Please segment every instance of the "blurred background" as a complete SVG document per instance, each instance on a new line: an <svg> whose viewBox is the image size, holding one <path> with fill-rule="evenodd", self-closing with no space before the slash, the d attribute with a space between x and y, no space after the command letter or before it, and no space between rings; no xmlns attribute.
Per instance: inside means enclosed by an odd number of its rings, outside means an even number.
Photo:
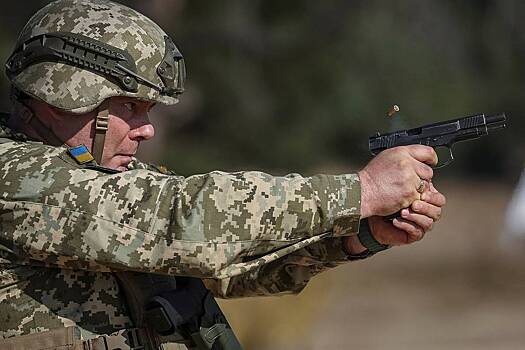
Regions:
<svg viewBox="0 0 525 350"><path fill-rule="evenodd" d="M459 144L455 150L456 162L436 172L435 186L447 195L448 201L443 218L423 241L409 247L391 249L368 260L343 266L316 277L299 296L229 300L221 302L246 349L525 349L525 239L525 224L509 224L510 217L525 218L525 209L515 198L511 214L506 213L525 162L525 120L523 112L525 93L525 2L517 0L439 1L358 1L336 0L314 1L236 0L214 1L137 0L121 1L151 17L171 35L185 56L188 73L187 91L175 108L158 107L152 114L158 137L143 147L140 158L167 165L183 176L210 171L262 170L278 175L294 172L305 174L355 172L369 160L367 137L377 131L388 131L480 113L507 112L508 128L474 142ZM13 47L18 32L32 13L49 1L5 2L1 16L0 55L4 63ZM0 87L0 105L4 110L9 108L7 79L3 78ZM392 119L384 115L394 103L402 110Z"/></svg>

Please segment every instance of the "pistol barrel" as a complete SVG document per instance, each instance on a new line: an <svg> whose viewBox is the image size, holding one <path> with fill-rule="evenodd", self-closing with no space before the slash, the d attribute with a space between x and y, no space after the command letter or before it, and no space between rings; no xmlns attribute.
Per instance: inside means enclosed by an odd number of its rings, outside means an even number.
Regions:
<svg viewBox="0 0 525 350"><path fill-rule="evenodd" d="M501 113L499 114L491 115L485 117L487 128L489 130L494 130L506 127L506 117L505 113Z"/></svg>
<svg viewBox="0 0 525 350"><path fill-rule="evenodd" d="M420 144L435 147L443 146L450 147L457 142L475 139L488 134L489 132L506 127L506 116L504 112L499 114L489 115L479 114L452 120L444 121L406 130L401 130L384 134L378 133L369 137L369 150L375 155L384 150L393 147L414 144Z"/></svg>

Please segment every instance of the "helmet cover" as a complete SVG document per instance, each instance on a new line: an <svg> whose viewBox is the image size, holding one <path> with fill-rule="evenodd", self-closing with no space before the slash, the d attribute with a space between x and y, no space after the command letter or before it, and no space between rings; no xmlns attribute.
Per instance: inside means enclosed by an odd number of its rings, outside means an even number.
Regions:
<svg viewBox="0 0 525 350"><path fill-rule="evenodd" d="M58 0L47 5L32 16L19 35L15 50L6 63L6 73L12 84L18 89L57 108L74 113L84 113L92 111L106 99L113 96L126 96L170 105L178 102L177 96L184 91L185 70L183 57L167 34L149 18L126 6L106 0Z"/></svg>

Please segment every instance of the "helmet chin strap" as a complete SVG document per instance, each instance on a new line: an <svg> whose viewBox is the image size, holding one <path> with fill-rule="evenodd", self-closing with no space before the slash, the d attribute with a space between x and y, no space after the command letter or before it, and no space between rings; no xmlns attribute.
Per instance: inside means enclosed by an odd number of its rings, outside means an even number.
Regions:
<svg viewBox="0 0 525 350"><path fill-rule="evenodd" d="M96 117L95 122L95 136L93 142L92 149L92 153L98 165L101 165L102 161L104 147L105 141L106 133L108 129L109 117L109 111L106 109L102 110L99 110Z"/></svg>

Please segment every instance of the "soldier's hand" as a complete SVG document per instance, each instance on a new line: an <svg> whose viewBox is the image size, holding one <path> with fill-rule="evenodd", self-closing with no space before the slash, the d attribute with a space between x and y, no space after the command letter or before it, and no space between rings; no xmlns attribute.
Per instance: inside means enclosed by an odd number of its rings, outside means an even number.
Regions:
<svg viewBox="0 0 525 350"><path fill-rule="evenodd" d="M409 244L421 240L425 235L429 231L434 227L434 223L440 219L442 208L446 202L445 196L438 192L430 182L429 189L421 194L421 200L414 201L410 207L401 210L401 218L397 218L392 221L386 221L382 218L374 217L369 218L370 229L377 241L383 244L394 245L398 245Z"/></svg>
<svg viewBox="0 0 525 350"><path fill-rule="evenodd" d="M442 208L446 203L446 197L437 191L430 181L425 192L421 193L421 199L415 200L410 207L401 210L401 217L397 218L392 221L387 221L380 217L370 217L369 222L370 228L373 235L379 243L391 245L400 245L409 244L421 240L428 231L432 230L434 223L441 218Z"/></svg>
<svg viewBox="0 0 525 350"><path fill-rule="evenodd" d="M416 224L425 229L425 232L431 230L433 223L440 219L443 206L446 204L446 200L445 196L438 192L435 188L431 181L429 182L425 191L421 195L421 199L416 200L411 204L410 208L402 209L401 212L401 218L393 221L395 226L401 228L406 227L407 222L409 223Z"/></svg>
<svg viewBox="0 0 525 350"><path fill-rule="evenodd" d="M361 214L362 218L373 216L388 216L404 208L410 207L413 202L421 198L421 193L417 191L423 180L430 181L433 176L433 171L430 165L436 165L438 160L436 153L431 147L420 145L410 145L388 149L380 153L367 164L359 173L361 184Z"/></svg>
<svg viewBox="0 0 525 350"><path fill-rule="evenodd" d="M429 181L425 190L421 195L421 199L414 201L410 208L403 209L401 212L401 218L397 218L392 221L385 220L385 218L377 216L368 217L371 232L375 239L382 244L391 245L400 245L409 244L421 240L427 232L433 228L434 223L441 218L442 208L446 203L446 197L436 190L433 184ZM360 244L357 236L350 236L346 242L346 250L352 254L357 254L367 249Z"/></svg>

